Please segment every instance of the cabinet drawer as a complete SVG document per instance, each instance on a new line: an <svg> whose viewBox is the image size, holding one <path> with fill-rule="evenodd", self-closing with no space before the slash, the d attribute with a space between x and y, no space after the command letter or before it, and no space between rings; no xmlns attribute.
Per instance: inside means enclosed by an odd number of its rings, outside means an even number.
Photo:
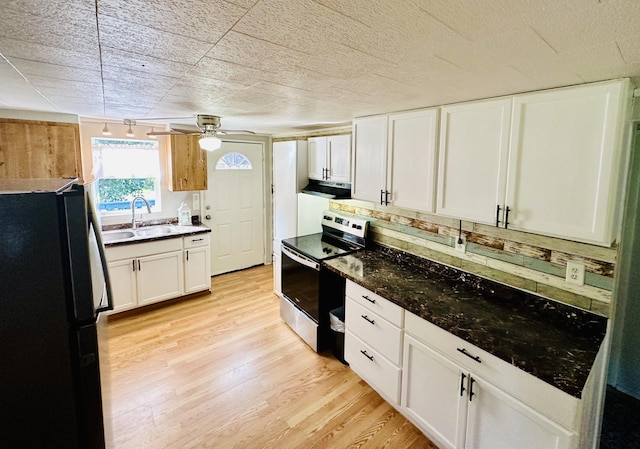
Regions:
<svg viewBox="0 0 640 449"><path fill-rule="evenodd" d="M109 261L131 258L143 257L145 256L167 252L182 250L182 240L179 235L175 238L166 239L147 242L138 242L129 244L110 247L105 248L106 259Z"/></svg>
<svg viewBox="0 0 640 449"><path fill-rule="evenodd" d="M377 391L394 405L399 406L400 390L401 369L387 360L374 349L358 338L347 329L345 333L345 359L350 365L351 369L355 372L368 383Z"/></svg>
<svg viewBox="0 0 640 449"><path fill-rule="evenodd" d="M183 237L184 244L184 248L187 249L195 247L206 246L210 245L210 237L209 233L204 233L188 236Z"/></svg>
<svg viewBox="0 0 640 449"><path fill-rule="evenodd" d="M376 313L396 326L401 327L403 326L404 309L379 295L347 279L346 284L346 296L362 306Z"/></svg>
<svg viewBox="0 0 640 449"><path fill-rule="evenodd" d="M358 336L361 340L365 341L393 363L397 365L401 365L402 343L402 330L384 319L377 314L360 305L350 298L346 298L345 324L349 331Z"/></svg>
<svg viewBox="0 0 640 449"><path fill-rule="evenodd" d="M548 417L570 429L576 429L579 424L576 419L580 405L580 400L522 370L515 366L510 364L466 341L407 311L405 319L405 332L432 348L461 366L478 375L535 409L540 411ZM471 357L477 357L476 361Z"/></svg>

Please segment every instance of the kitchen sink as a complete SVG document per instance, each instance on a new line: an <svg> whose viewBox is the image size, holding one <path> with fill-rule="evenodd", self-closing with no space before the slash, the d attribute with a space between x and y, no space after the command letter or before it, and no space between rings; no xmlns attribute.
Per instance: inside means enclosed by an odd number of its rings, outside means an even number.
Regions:
<svg viewBox="0 0 640 449"><path fill-rule="evenodd" d="M151 226L147 228L142 228L136 229L135 234L141 237L150 237L162 235L171 234L175 232L175 230L172 226L168 226L164 225L165 226Z"/></svg>
<svg viewBox="0 0 640 449"><path fill-rule="evenodd" d="M134 238L137 235L134 232L126 230L127 231L110 231L102 233L102 238L103 242L107 243Z"/></svg>

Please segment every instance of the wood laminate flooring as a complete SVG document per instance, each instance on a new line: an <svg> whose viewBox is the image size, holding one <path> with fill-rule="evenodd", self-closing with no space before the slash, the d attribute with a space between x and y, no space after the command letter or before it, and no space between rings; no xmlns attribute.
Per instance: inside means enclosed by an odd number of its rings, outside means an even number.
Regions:
<svg viewBox="0 0 640 449"><path fill-rule="evenodd" d="M210 294L174 301L111 317L107 322L108 354L101 361L109 378L105 399L111 410L114 449L265 448L403 448L437 448L428 439L346 366L327 353L316 354L279 318L278 298L273 292L272 266L261 266L246 270L214 277Z"/></svg>

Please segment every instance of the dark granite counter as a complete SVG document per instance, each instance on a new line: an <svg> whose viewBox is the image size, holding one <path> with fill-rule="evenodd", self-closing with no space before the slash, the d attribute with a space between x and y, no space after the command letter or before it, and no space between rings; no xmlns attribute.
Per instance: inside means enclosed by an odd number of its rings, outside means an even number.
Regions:
<svg viewBox="0 0 640 449"><path fill-rule="evenodd" d="M580 396L606 331L607 318L509 287L474 275L396 250L377 246L370 249L324 261L326 267L403 307L409 311L575 397Z"/></svg>

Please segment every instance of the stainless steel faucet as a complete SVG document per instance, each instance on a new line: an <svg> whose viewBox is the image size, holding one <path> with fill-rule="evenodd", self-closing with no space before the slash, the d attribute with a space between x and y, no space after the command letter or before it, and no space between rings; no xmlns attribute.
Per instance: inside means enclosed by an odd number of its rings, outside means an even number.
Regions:
<svg viewBox="0 0 640 449"><path fill-rule="evenodd" d="M135 196L132 200L131 204L132 216L132 227L134 230L137 226L135 218L135 204L136 200L140 199L143 200L146 205L149 215L151 212L151 210L149 202L142 196Z"/></svg>

